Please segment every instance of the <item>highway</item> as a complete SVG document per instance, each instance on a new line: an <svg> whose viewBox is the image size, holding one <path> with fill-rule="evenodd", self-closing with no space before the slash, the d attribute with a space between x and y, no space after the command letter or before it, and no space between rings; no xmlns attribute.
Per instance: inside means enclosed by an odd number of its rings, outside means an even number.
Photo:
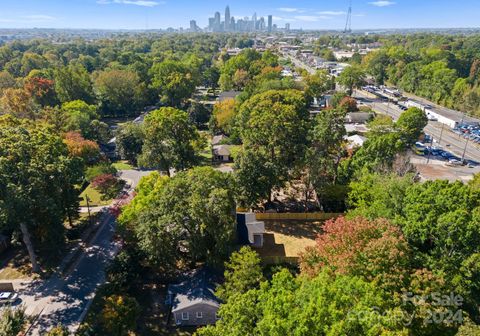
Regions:
<svg viewBox="0 0 480 336"><path fill-rule="evenodd" d="M441 141L438 143L446 150L451 152L461 158L466 145L467 145L465 159L468 159L480 162L480 149L478 145L473 142L469 141L468 146L467 144L467 140L451 131L449 127L438 122L429 121L429 122L425 129L425 133L432 135L435 141ZM355 93L354 97L367 105L371 106L374 111L380 113L389 115L395 120L397 120L403 111L396 105L392 103L388 103L377 98L372 95L362 91L358 90Z"/></svg>

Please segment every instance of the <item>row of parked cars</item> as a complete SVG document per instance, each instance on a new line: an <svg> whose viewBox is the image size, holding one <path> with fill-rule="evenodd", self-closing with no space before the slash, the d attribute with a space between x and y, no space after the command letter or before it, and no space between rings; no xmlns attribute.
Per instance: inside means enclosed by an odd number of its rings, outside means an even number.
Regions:
<svg viewBox="0 0 480 336"><path fill-rule="evenodd" d="M446 166L461 166L465 165L471 168L479 165L479 163L475 161L471 160L463 160L454 154L450 152L445 150L438 146L432 146L421 142L417 142L414 146L414 150L416 154L424 156L428 156L429 155L433 158L440 160L446 161Z"/></svg>
<svg viewBox="0 0 480 336"><path fill-rule="evenodd" d="M479 125L471 124L465 125L467 124L462 124L455 127L457 128L452 129L453 132L459 135L476 143L480 143L480 127Z"/></svg>

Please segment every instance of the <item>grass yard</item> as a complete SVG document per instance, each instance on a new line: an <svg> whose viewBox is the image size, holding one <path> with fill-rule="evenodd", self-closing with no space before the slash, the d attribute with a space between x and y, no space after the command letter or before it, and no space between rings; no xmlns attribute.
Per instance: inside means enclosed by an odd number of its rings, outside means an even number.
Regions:
<svg viewBox="0 0 480 336"><path fill-rule="evenodd" d="M113 201L111 200L105 200L105 201L101 199L101 194L90 184L80 195L81 200L80 201L80 205L81 207L85 207L87 206L86 197L88 196L89 200L89 204L91 208L92 207L108 205Z"/></svg>
<svg viewBox="0 0 480 336"><path fill-rule="evenodd" d="M134 167L126 161L117 161L119 162L112 163L112 166L118 170L132 170L136 168Z"/></svg>
<svg viewBox="0 0 480 336"><path fill-rule="evenodd" d="M12 267L13 266L8 265L0 270L0 280L10 280L27 279L31 277L27 274L29 273L24 272L20 269Z"/></svg>
<svg viewBox="0 0 480 336"><path fill-rule="evenodd" d="M314 246L317 235L321 233L321 228L324 222L316 221L301 221L287 220L283 221L271 220L264 220L265 224L264 247L256 249L261 257L276 257L297 258L307 247Z"/></svg>

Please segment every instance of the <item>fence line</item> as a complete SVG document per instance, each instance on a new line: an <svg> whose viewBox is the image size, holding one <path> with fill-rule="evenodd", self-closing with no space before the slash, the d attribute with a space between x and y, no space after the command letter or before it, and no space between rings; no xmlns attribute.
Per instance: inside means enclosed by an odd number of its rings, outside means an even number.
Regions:
<svg viewBox="0 0 480 336"><path fill-rule="evenodd" d="M256 213L256 219L259 220L326 220L338 217L343 215L343 213L329 213L317 212L315 213Z"/></svg>

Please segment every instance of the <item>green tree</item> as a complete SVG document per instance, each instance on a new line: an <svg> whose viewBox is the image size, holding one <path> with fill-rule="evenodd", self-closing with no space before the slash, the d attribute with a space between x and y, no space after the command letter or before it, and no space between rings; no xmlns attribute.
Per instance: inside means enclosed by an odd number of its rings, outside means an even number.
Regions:
<svg viewBox="0 0 480 336"><path fill-rule="evenodd" d="M426 114L421 110L414 107L409 109L402 113L395 125L396 128L398 129L406 144L414 144L419 138L428 122Z"/></svg>
<svg viewBox="0 0 480 336"><path fill-rule="evenodd" d="M343 72L338 76L337 80L338 84L339 84L346 88L348 96L351 96L354 89L359 87L364 84L365 80L365 74L362 68L356 65L352 65L345 68Z"/></svg>
<svg viewBox="0 0 480 336"><path fill-rule="evenodd" d="M95 105L90 105L85 102L80 100L68 102L63 103L61 108L64 115L64 124L63 131L80 131L83 137L90 139L94 133L91 128L91 124L93 120L98 119L97 108Z"/></svg>
<svg viewBox="0 0 480 336"><path fill-rule="evenodd" d="M312 75L308 75L304 78L305 86L306 84L305 92L308 97L319 99L329 90L332 88L332 82L327 72L321 70Z"/></svg>
<svg viewBox="0 0 480 336"><path fill-rule="evenodd" d="M0 336L7 336L16 335L20 333L23 329L27 321L27 318L25 314L23 309L14 309L10 307L5 307L0 314Z"/></svg>
<svg viewBox="0 0 480 336"><path fill-rule="evenodd" d="M377 85L383 85L387 77L387 68L391 60L388 56L385 50L379 50L370 53L366 55L363 61L369 74L373 76Z"/></svg>
<svg viewBox="0 0 480 336"><path fill-rule="evenodd" d="M405 150L405 144L398 133L389 133L382 135L368 138L364 144L354 155L351 161L350 167L352 168L354 172L360 173L364 167L370 170L390 170L398 154Z"/></svg>
<svg viewBox="0 0 480 336"><path fill-rule="evenodd" d="M69 157L67 148L60 137L50 129L41 125L29 124L7 116L0 119L0 173L2 177L0 181L0 217L5 228L21 232L28 251L34 273L39 271L36 254L32 240L31 232L35 233L33 237L43 248L58 251L64 240L64 233L63 221L74 209L78 208L78 192L73 186L80 183L82 178L82 166L78 159Z"/></svg>
<svg viewBox="0 0 480 336"><path fill-rule="evenodd" d="M304 178L308 188L313 188L315 191L317 201L321 206L326 199L328 187L335 185L338 179L338 170L340 162L345 153L344 139L346 132L344 125L345 112L340 109L331 109L324 111L316 116L314 127L310 130L309 139L311 144L308 149L305 158L305 173ZM309 197L307 188L306 199L307 201Z"/></svg>
<svg viewBox="0 0 480 336"><path fill-rule="evenodd" d="M101 323L103 328L109 335L116 336L125 336L129 335L129 332L135 330L140 312L140 307L137 301L133 298L123 295L113 295L106 298L105 301L104 306L101 312Z"/></svg>
<svg viewBox="0 0 480 336"><path fill-rule="evenodd" d="M181 171L193 166L196 161L197 148L196 144L200 139L199 133L189 119L187 112L172 108L162 108L152 112L145 118L144 127L144 143L140 160L140 164L146 167L155 168L165 172L170 176L170 169Z"/></svg>
<svg viewBox="0 0 480 336"><path fill-rule="evenodd" d="M233 252L228 262L225 263L225 270L224 274L225 280L216 290L216 296L222 300L227 301L236 294L244 294L249 290L258 287L263 278L260 256L249 247L243 247L237 252Z"/></svg>
<svg viewBox="0 0 480 336"><path fill-rule="evenodd" d="M219 266L225 259L231 249L235 233L235 205L232 179L230 175L219 172L209 167L201 167L182 172L169 179L159 188L154 188L152 194L148 196L149 203L143 205L135 204L136 209L141 211L130 215L133 221L130 225L134 228L140 249L144 252L150 262L163 269L172 269L179 261L194 263L202 260L209 264ZM152 188L147 184L147 188Z"/></svg>
<svg viewBox="0 0 480 336"><path fill-rule="evenodd" d="M181 62L172 60L167 60L163 62L154 64L151 69L150 72L153 78L152 81L152 88L158 92L161 102L176 107L180 106L182 102L193 94L197 83L197 78L191 69Z"/></svg>
<svg viewBox="0 0 480 336"><path fill-rule="evenodd" d="M253 151L260 153L266 160L262 165L266 167L272 167L275 173L276 182L270 185L270 189L282 185L289 177L290 170L300 165L303 159L306 148L309 123L309 117L304 96L302 92L295 90L288 90L276 91L272 90L254 96L248 100L240 107L239 118L240 132L245 152ZM246 156L242 159L255 158L255 155ZM274 182L268 176L264 180ZM247 163L243 166L252 166Z"/></svg>
<svg viewBox="0 0 480 336"><path fill-rule="evenodd" d="M57 69L54 73L55 83L55 90L59 99L63 103L77 100L81 100L89 104L94 103L94 96L90 76L83 66L79 65L70 65L65 67Z"/></svg>
<svg viewBox="0 0 480 336"><path fill-rule="evenodd" d="M121 158L128 161L133 164L137 164L138 157L141 153L144 142L144 131L143 126L132 122L128 122L119 126L116 132L115 136L115 140L118 152Z"/></svg>
<svg viewBox="0 0 480 336"><path fill-rule="evenodd" d="M169 178L161 175L157 172L153 172L147 176L142 177L136 189L136 196L129 204L124 207L118 219L121 224L127 226L135 222L139 215L144 212L157 196L160 191L164 186L165 183Z"/></svg>
<svg viewBox="0 0 480 336"><path fill-rule="evenodd" d="M100 104L100 108L104 115L122 116L127 115L133 115L137 113L139 109L143 108L146 100L146 86L141 81L137 73L126 70L114 70L103 71L97 74L94 83L94 88Z"/></svg>
<svg viewBox="0 0 480 336"><path fill-rule="evenodd" d="M49 330L46 336L69 336L70 334L67 328L63 326L59 325L58 326Z"/></svg>

